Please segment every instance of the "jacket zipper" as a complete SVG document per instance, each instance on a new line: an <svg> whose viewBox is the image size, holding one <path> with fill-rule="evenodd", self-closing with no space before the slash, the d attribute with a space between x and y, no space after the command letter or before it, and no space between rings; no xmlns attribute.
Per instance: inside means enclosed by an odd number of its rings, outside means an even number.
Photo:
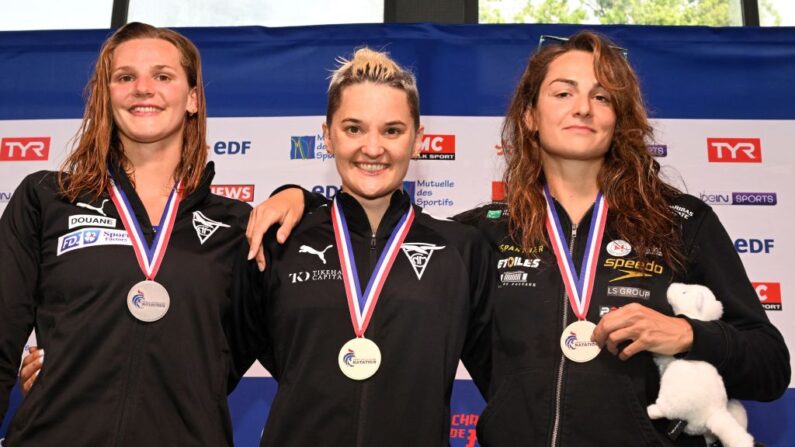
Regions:
<svg viewBox="0 0 795 447"><path fill-rule="evenodd" d="M560 427L560 420L562 388L562 379L565 363L565 357L561 352L556 382L555 407L555 414L551 441L549 446L554 447L558 446L558 435ZM564 330L568 325L568 314L567 310L568 302L568 298L564 286L563 294L563 311L562 326ZM572 224L570 241L569 246L569 252L573 257L573 252L578 224Z"/></svg>
<svg viewBox="0 0 795 447"><path fill-rule="evenodd" d="M356 446L364 446L364 432L361 428L366 426L365 414L363 412L363 408L367 399L367 381L361 384L361 390L359 402L358 421L356 429L357 434L356 437ZM369 276L372 276L375 264L376 264L378 255L377 250L377 243L376 234L371 234L369 256Z"/></svg>

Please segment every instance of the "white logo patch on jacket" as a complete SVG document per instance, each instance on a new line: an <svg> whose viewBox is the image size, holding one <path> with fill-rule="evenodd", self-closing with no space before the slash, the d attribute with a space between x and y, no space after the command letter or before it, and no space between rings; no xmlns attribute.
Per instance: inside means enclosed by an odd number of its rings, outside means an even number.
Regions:
<svg viewBox="0 0 795 447"><path fill-rule="evenodd" d="M325 252L334 246L330 244L326 248L321 251L319 251L307 245L300 245L298 253L304 253L311 254L317 256L321 260L324 265L326 264Z"/></svg>
<svg viewBox="0 0 795 447"><path fill-rule="evenodd" d="M221 222L215 221L207 217L199 211L193 211L193 225L201 245L212 236L219 227L229 228L231 226Z"/></svg>
<svg viewBox="0 0 795 447"><path fill-rule="evenodd" d="M406 254L419 280L421 279L432 254L436 250L440 250L445 248L445 246L439 246L428 243L406 243L404 242L401 247L403 252Z"/></svg>
<svg viewBox="0 0 795 447"><path fill-rule="evenodd" d="M92 210L106 217L107 217L106 213L104 211L104 205L110 200L108 199L104 199L99 207L92 206L92 205L81 202L77 202L75 206L80 207L87 209Z"/></svg>

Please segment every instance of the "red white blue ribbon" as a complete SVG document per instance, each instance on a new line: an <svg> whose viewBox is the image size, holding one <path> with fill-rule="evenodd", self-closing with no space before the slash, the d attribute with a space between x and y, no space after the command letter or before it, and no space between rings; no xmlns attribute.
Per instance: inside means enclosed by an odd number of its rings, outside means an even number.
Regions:
<svg viewBox="0 0 795 447"><path fill-rule="evenodd" d="M399 251L400 247L405 239L414 220L414 212L412 207L405 213L393 230L387 243L381 254L364 292L361 291L354 256L347 224L338 199L334 199L331 213L337 247L346 295L352 323L357 337L363 337L368 326L385 282Z"/></svg>
<svg viewBox="0 0 795 447"><path fill-rule="evenodd" d="M579 272L576 269L567 244L553 200L546 184L544 190L547 212L546 227L572 309L579 320L585 320L590 303L601 244L604 232L608 208L605 198L600 191L597 195L592 215L586 242L586 249Z"/></svg>
<svg viewBox="0 0 795 447"><path fill-rule="evenodd" d="M167 248L182 196L181 182L177 182L170 194L156 233L151 246L148 245L132 207L124 191L116 183L112 178L109 187L109 193L132 243L140 268L148 280L153 281L159 269Z"/></svg>

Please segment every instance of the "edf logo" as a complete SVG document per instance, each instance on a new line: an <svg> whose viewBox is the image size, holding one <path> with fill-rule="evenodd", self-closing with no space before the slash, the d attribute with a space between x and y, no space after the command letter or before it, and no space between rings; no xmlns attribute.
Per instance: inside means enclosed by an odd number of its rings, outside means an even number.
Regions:
<svg viewBox="0 0 795 447"><path fill-rule="evenodd" d="M758 138L707 138L708 152L708 162L747 163L762 163L761 140Z"/></svg>
<svg viewBox="0 0 795 447"><path fill-rule="evenodd" d="M735 248L738 253L749 253L753 254L760 253L770 253L774 247L774 239L736 239L734 242Z"/></svg>
<svg viewBox="0 0 795 447"><path fill-rule="evenodd" d="M0 161L45 161L48 159L50 142L50 137L28 137L24 138L3 138L0 141Z"/></svg>
<svg viewBox="0 0 795 447"><path fill-rule="evenodd" d="M311 192L320 194L324 196L329 200L333 200L341 188L341 186L329 185L317 185L312 187Z"/></svg>
<svg viewBox="0 0 795 447"><path fill-rule="evenodd" d="M245 155L251 148L251 141L227 141L220 141L215 143L213 150L214 149L215 154L220 155Z"/></svg>

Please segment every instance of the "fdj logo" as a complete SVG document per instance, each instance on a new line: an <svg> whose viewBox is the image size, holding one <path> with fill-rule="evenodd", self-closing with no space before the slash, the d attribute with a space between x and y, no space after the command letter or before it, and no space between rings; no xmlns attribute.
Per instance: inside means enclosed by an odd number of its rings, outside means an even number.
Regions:
<svg viewBox="0 0 795 447"><path fill-rule="evenodd" d="M420 159L431 160L455 160L455 135L425 135L423 140L419 157Z"/></svg>
<svg viewBox="0 0 795 447"><path fill-rule="evenodd" d="M220 155L245 155L251 147L251 141L244 141L240 142L236 141L220 141L215 143L214 148L215 154Z"/></svg>
<svg viewBox="0 0 795 447"><path fill-rule="evenodd" d="M292 136L290 144L290 159L315 159L316 136Z"/></svg>
<svg viewBox="0 0 795 447"><path fill-rule="evenodd" d="M761 142L760 138L707 138L708 150L708 162L749 163L762 163Z"/></svg>
<svg viewBox="0 0 795 447"><path fill-rule="evenodd" d="M3 138L0 142L0 161L44 161L48 159L50 141L50 137L30 137L26 138Z"/></svg>
<svg viewBox="0 0 795 447"><path fill-rule="evenodd" d="M341 186L329 185L317 185L312 188L311 192L320 194L324 196L330 200L334 198L340 190Z"/></svg>
<svg viewBox="0 0 795 447"><path fill-rule="evenodd" d="M770 253L774 247L774 239L736 239L734 242L735 248L738 253Z"/></svg>

